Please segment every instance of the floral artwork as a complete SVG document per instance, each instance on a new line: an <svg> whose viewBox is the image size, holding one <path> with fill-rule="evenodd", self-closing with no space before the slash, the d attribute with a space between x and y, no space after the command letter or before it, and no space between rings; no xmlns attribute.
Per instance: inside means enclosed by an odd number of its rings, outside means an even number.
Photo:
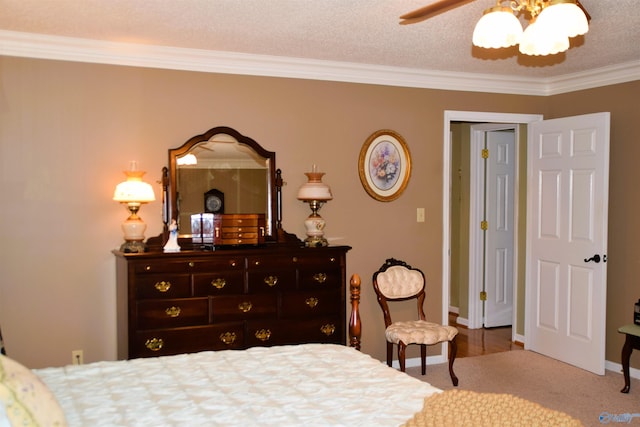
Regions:
<svg viewBox="0 0 640 427"><path fill-rule="evenodd" d="M408 148L402 137L394 131L388 130L380 130L372 134L366 141L361 150L359 158L359 173L362 184L366 192L375 199L381 201L390 201L399 197L406 187L410 176L411 166L411 160Z"/></svg>
<svg viewBox="0 0 640 427"><path fill-rule="evenodd" d="M399 153L394 145L387 141L381 141L373 149L370 157L369 168L369 172L375 186L381 190L387 190L393 187L397 181L401 167Z"/></svg>

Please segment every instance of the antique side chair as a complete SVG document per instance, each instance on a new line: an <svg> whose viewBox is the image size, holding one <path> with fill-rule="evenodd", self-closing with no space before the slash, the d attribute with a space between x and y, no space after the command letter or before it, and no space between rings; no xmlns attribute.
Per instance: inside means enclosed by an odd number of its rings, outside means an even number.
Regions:
<svg viewBox="0 0 640 427"><path fill-rule="evenodd" d="M424 310L425 290L425 279L422 271L394 258L386 260L379 270L373 274L373 286L384 315L385 327L385 333L387 344L387 365L392 367L392 356L394 344L398 346L398 358L401 372L405 372L405 351L408 344L418 344L421 348L421 361L422 375L426 374L426 346L446 342L450 342L449 371L453 385L458 386L458 378L454 375L453 366L457 350L456 339L458 331L455 327L443 325L426 321ZM389 302L410 300L416 298L419 320L392 322L389 306Z"/></svg>

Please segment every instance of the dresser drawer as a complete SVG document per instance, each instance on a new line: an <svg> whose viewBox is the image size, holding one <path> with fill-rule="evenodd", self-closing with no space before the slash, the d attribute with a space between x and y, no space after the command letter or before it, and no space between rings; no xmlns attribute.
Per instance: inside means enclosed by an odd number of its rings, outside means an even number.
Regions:
<svg viewBox="0 0 640 427"><path fill-rule="evenodd" d="M331 314L340 314L342 303L339 287L334 289L293 292L282 295L281 312L281 318L288 318L297 317L302 318Z"/></svg>
<svg viewBox="0 0 640 427"><path fill-rule="evenodd" d="M279 324L282 333L278 337L280 344L314 343L312 342L323 343L345 343L345 337L344 322L340 316L326 316L310 319L293 319L285 321L281 321Z"/></svg>
<svg viewBox="0 0 640 427"><path fill-rule="evenodd" d="M274 256L266 255L251 255L247 257L247 267L248 271L263 269L283 269L287 270L289 269L293 270L297 268L299 256L287 254L285 255L278 255Z"/></svg>
<svg viewBox="0 0 640 427"><path fill-rule="evenodd" d="M338 288L342 286L342 270L340 269L317 266L318 267L307 267L299 269L299 285L300 289L322 289L335 287Z"/></svg>
<svg viewBox="0 0 640 427"><path fill-rule="evenodd" d="M193 274L194 292L195 297L196 296L239 294L244 293L244 275L243 271L233 270L223 270L207 273Z"/></svg>
<svg viewBox="0 0 640 427"><path fill-rule="evenodd" d="M275 319L263 319L259 320L247 321L246 343L247 347L260 346L272 346L285 344L285 336L286 326L285 322L279 321Z"/></svg>
<svg viewBox="0 0 640 427"><path fill-rule="evenodd" d="M168 329L160 329L148 331L136 331L134 345L130 352L130 357L150 357L175 354L196 352L208 350L239 349L244 347L244 328L242 323L228 323L224 324Z"/></svg>
<svg viewBox="0 0 640 427"><path fill-rule="evenodd" d="M137 301L138 322L137 329L149 329L185 326L191 326L207 324L209 319L209 303L208 298L191 298L187 299L174 299L152 300Z"/></svg>
<svg viewBox="0 0 640 427"><path fill-rule="evenodd" d="M165 261L152 261L145 263L136 263L134 270L136 274L178 273L210 271L215 269L238 270L242 271L244 268L244 257L240 256L236 257L225 257L187 258L179 260Z"/></svg>
<svg viewBox="0 0 640 427"><path fill-rule="evenodd" d="M320 267L325 268L331 268L332 265L337 268L341 267L341 256L333 251L324 251L321 253L318 252L314 253L306 252L302 253L298 260L298 264L302 267L309 268L316 268ZM315 249L310 249L311 252Z"/></svg>
<svg viewBox="0 0 640 427"><path fill-rule="evenodd" d="M275 268L271 269L259 269L248 271L248 293L257 293L275 291L282 291L296 289L296 273L295 269L290 269Z"/></svg>
<svg viewBox="0 0 640 427"><path fill-rule="evenodd" d="M190 275L186 274L150 274L148 275L138 275L136 278L136 298L141 299L172 298L191 297L191 292Z"/></svg>
<svg viewBox="0 0 640 427"><path fill-rule="evenodd" d="M241 320L259 317L275 317L277 310L277 295L275 294L252 294L229 296L211 297L211 312L214 323L225 321Z"/></svg>

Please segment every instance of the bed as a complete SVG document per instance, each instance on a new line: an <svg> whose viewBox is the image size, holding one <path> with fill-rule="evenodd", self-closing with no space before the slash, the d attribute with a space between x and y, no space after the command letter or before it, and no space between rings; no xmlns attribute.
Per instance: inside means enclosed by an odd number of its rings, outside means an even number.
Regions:
<svg viewBox="0 0 640 427"><path fill-rule="evenodd" d="M29 370L7 359L0 366L0 376L3 384L14 381L14 393L23 393L15 399L24 405L5 406L5 416L55 419L51 425L70 426L213 426L217 425L312 426L391 426L400 425L421 409L425 396L441 391L429 384L406 375L359 351L361 326L358 310L360 280L355 275L351 282L350 347L334 344L307 344L205 352L150 358L99 362L82 365ZM0 408L0 426L3 426L3 415ZM7 397L7 386L0 389Z"/></svg>

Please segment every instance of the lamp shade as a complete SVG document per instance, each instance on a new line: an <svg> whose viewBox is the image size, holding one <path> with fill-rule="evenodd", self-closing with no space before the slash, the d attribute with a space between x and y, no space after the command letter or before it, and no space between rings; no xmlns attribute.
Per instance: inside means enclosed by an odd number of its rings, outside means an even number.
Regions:
<svg viewBox="0 0 640 427"><path fill-rule="evenodd" d="M151 202L155 200L155 195L151 185L142 181L142 177L145 172L139 171L124 171L127 176L127 180L117 185L114 193L113 200L124 203L136 202L143 203Z"/></svg>
<svg viewBox="0 0 640 427"><path fill-rule="evenodd" d="M532 20L528 27L524 31L519 47L520 52L527 55L538 56L542 56L564 52L569 48L569 41L564 32L557 27L550 27L546 25L539 24L537 20Z"/></svg>
<svg viewBox="0 0 640 427"><path fill-rule="evenodd" d="M308 177L308 182L302 185L299 189L297 197L299 200L306 201L325 201L332 200L333 198L330 187L321 181L322 177L325 173L321 172L308 172L304 174Z"/></svg>
<svg viewBox="0 0 640 427"><path fill-rule="evenodd" d="M509 7L496 6L485 10L483 15L476 25L473 33L473 37L472 41L475 46L486 48L501 48L513 46L519 43L523 33L522 26Z"/></svg>
<svg viewBox="0 0 640 427"><path fill-rule="evenodd" d="M587 17L574 0L551 0L548 6L544 8L537 18L538 23L546 28L553 28L563 31L567 37L573 37L587 33L589 29Z"/></svg>

